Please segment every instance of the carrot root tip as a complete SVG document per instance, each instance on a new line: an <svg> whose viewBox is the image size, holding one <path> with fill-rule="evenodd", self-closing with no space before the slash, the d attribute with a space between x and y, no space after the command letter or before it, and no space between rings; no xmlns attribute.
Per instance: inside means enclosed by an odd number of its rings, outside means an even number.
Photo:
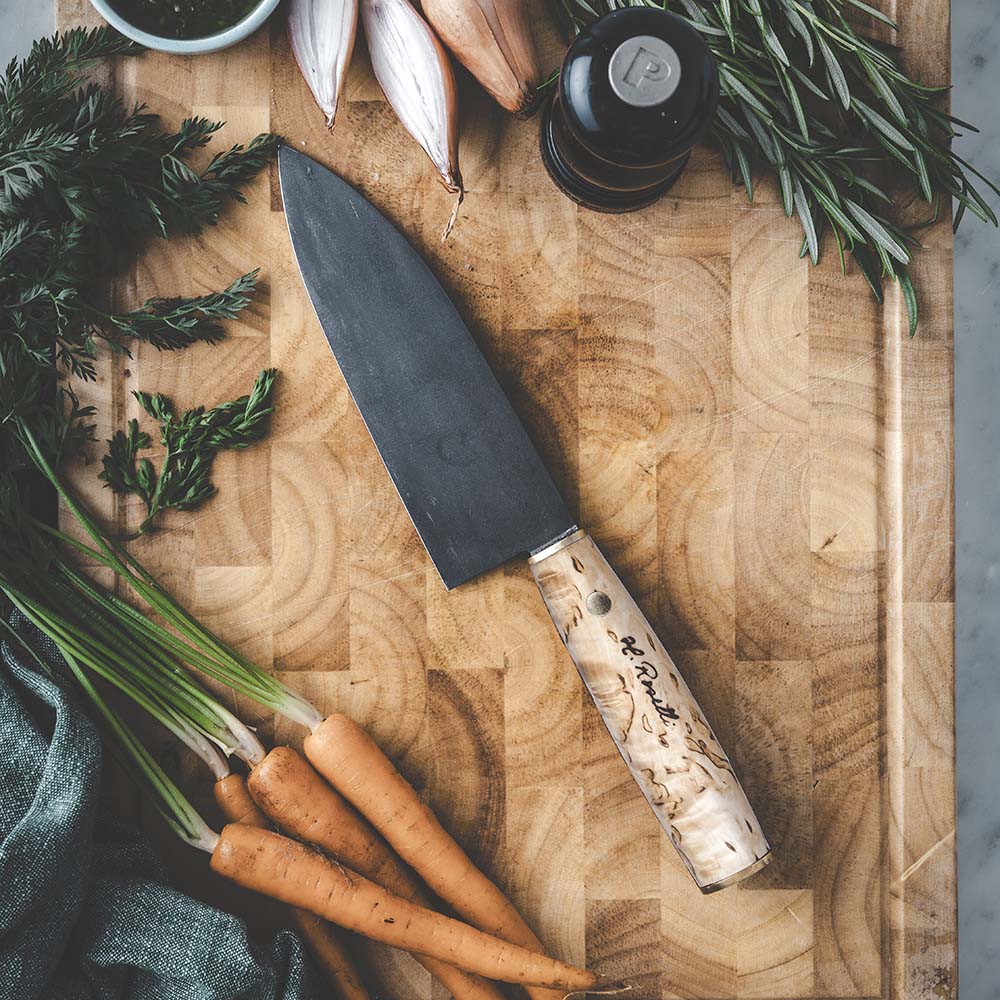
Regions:
<svg viewBox="0 0 1000 1000"><path fill-rule="evenodd" d="M568 1000L572 997L595 995L604 996L611 996L629 992L634 989L634 985L618 981L613 981L601 980L594 987L584 990L573 991L565 994L564 1000Z"/></svg>

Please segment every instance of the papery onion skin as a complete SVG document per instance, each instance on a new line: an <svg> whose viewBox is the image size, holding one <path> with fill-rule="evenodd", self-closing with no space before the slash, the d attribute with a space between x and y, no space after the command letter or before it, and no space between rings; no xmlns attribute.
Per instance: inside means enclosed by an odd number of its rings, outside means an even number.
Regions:
<svg viewBox="0 0 1000 1000"><path fill-rule="evenodd" d="M538 105L538 87L542 76L533 41L527 0L423 0L422 7L424 14L436 32L456 57L503 108L521 117L531 114Z"/></svg>
<svg viewBox="0 0 1000 1000"><path fill-rule="evenodd" d="M428 24L406 0L361 0L361 14L368 42L373 71L388 101L404 126L425 151L435 166L446 189L460 195L464 192L458 162L458 111L454 75L448 54Z"/></svg>
<svg viewBox="0 0 1000 1000"><path fill-rule="evenodd" d="M325 115L327 127L333 128L339 98L350 61L355 41L358 17L358 0L289 0L286 21L289 41L298 66L318 105Z"/></svg>

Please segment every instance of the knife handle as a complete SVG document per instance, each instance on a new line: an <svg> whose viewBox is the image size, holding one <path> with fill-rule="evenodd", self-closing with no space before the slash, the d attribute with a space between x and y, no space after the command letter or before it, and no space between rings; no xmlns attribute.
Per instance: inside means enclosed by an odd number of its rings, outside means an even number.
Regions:
<svg viewBox="0 0 1000 1000"><path fill-rule="evenodd" d="M770 859L770 848L730 762L690 690L638 606L588 534L580 530L536 553L531 559L532 571L551 617L626 764L700 889L707 893L731 885L764 866Z"/></svg>

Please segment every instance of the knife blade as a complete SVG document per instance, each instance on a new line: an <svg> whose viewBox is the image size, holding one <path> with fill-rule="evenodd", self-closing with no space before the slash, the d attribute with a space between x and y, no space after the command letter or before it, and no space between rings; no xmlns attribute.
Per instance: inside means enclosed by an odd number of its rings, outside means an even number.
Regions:
<svg viewBox="0 0 1000 1000"><path fill-rule="evenodd" d="M279 180L294 253L321 327L386 468L444 584L448 589L519 556L526 557L553 621L628 768L702 891L709 892L740 880L769 862L771 850L722 746L663 645L592 539L574 522L528 436L457 310L423 260L397 229L347 181L285 145L279 151Z"/></svg>
<svg viewBox="0 0 1000 1000"><path fill-rule="evenodd" d="M576 528L570 513L461 317L421 258L401 235L355 189L304 155L283 146L279 153L279 176L294 251L310 298L348 386L402 500L446 588L452 588L515 556L531 551ZM328 199L329 211L316 211ZM323 222L336 219L331 232Z"/></svg>

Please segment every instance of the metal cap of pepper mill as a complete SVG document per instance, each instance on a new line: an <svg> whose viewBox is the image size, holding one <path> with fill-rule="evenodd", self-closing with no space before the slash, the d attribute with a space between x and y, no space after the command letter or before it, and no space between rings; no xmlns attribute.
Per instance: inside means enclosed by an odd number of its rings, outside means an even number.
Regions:
<svg viewBox="0 0 1000 1000"><path fill-rule="evenodd" d="M627 7L607 14L580 32L566 54L553 100L546 106L541 125L541 154L551 178L566 195L586 207L605 212L628 212L650 204L668 189L684 169L692 148L711 122L720 95L717 63L697 31L681 18L654 7Z"/></svg>

